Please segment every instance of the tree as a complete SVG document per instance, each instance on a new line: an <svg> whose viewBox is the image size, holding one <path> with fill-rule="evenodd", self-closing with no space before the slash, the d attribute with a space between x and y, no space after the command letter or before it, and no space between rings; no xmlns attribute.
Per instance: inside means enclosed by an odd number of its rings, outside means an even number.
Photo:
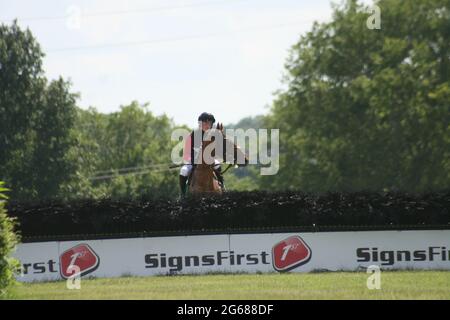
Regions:
<svg viewBox="0 0 450 320"><path fill-rule="evenodd" d="M260 166L254 165L255 164L244 167L230 169L225 178L225 182L227 190L234 191L252 191L260 189ZM264 128L265 117L262 115L258 115L253 117L246 117L242 119L235 124L230 124L224 127L226 129L240 129L244 130L253 129L257 130ZM257 158L258 154L250 154L249 145L239 145L240 148L246 152L247 156Z"/></svg>
<svg viewBox="0 0 450 320"><path fill-rule="evenodd" d="M266 124L271 127L280 127L280 156L281 170L277 176L262 179L265 188L292 188L318 192L333 190L344 191L369 190L401 190L417 192L448 188L450 180L450 128L449 124L450 104L450 0L414 0L410 1L382 0L376 3L381 8L382 18L381 30L370 30L365 27L368 15L358 1L352 0L334 8L333 21L321 24L315 23L313 29L304 36L292 48L286 66L287 72L285 80L289 87L277 95Z"/></svg>
<svg viewBox="0 0 450 320"><path fill-rule="evenodd" d="M2 177L12 189L11 197L17 200L26 199L48 198L60 195L62 185L73 172L73 167L65 156L74 140L71 133L75 117L75 107L76 95L69 92L71 84L61 79L48 83L42 70L42 59L44 55L36 41L29 30L22 31L15 21L11 27L0 25L0 120L0 169Z"/></svg>
<svg viewBox="0 0 450 320"><path fill-rule="evenodd" d="M147 105L140 106L136 101L127 106L122 107L121 112L112 113L109 117L106 129L108 143L107 158L103 159L103 169L138 168L139 173L110 181L110 190L114 197L129 196L133 198L155 196L168 196L177 194L178 190L176 181L177 175L168 170L171 160L171 151L174 144L171 140L171 133L174 127L173 123L165 115L156 117L147 109Z"/></svg>
<svg viewBox="0 0 450 320"><path fill-rule="evenodd" d="M67 197L90 197L97 198L102 197L125 198L137 199L162 196L168 197L177 195L177 174L169 170L171 151L175 143L171 141L171 133L174 128L172 121L166 116L154 116L148 109L148 105L141 105L135 101L129 105L121 107L121 111L108 114L101 114L94 109L86 110L78 110L78 118L76 122L77 145L71 148L69 159L77 166L77 176L66 185Z"/></svg>
<svg viewBox="0 0 450 320"><path fill-rule="evenodd" d="M74 125L76 114L75 104L76 102L76 95L69 92L70 88L70 83L66 82L61 78L50 83L44 93L44 99L35 121L34 128L36 136L32 161L34 174L33 181L37 195L41 198L50 198L61 194L60 188L63 183L69 180L76 168L74 163L68 159L67 154L69 150L75 143L74 135L72 128Z"/></svg>
<svg viewBox="0 0 450 320"><path fill-rule="evenodd" d="M7 298L10 294L10 290L15 281L14 275L18 267L18 261L10 257L10 255L15 248L19 238L14 231L14 221L7 216L4 204L6 197L3 193L8 190L3 187L4 182L0 182L0 299Z"/></svg>
<svg viewBox="0 0 450 320"><path fill-rule="evenodd" d="M41 93L45 87L45 79L43 79L42 62L43 53L29 30L21 31L17 24L13 23L11 27L0 25L0 132L0 171L5 181L14 187L14 194L33 194L32 186L28 181L30 166L28 162L33 153L33 146L32 142L35 138L32 126L34 115L38 107L37 102L42 98Z"/></svg>

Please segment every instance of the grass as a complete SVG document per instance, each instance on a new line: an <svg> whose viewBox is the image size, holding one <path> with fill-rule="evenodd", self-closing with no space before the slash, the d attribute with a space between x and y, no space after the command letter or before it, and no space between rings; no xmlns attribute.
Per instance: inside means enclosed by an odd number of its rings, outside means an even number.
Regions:
<svg viewBox="0 0 450 320"><path fill-rule="evenodd" d="M382 272L381 277L381 290L369 290L366 285L369 274L361 272L311 273L305 274L225 275L150 277L145 278L129 277L109 279L100 279L82 280L80 290L68 290L64 281L43 283L19 284L16 290L16 299L160 299L169 299L173 300L182 299L223 299L227 300L252 299L271 300L284 299L450 299L450 271L398 271L396 272Z"/></svg>

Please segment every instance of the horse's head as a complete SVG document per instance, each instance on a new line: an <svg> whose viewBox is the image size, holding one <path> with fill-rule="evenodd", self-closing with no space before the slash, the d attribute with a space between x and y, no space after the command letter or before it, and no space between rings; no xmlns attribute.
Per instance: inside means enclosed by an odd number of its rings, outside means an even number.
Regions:
<svg viewBox="0 0 450 320"><path fill-rule="evenodd" d="M212 129L205 132L203 136L201 152L196 160L196 165L190 181L190 190L192 194L197 195L214 194L222 192L220 185L218 183L213 167L217 152L216 151L216 141L224 138L219 129Z"/></svg>
<svg viewBox="0 0 450 320"><path fill-rule="evenodd" d="M203 137L202 148L203 154L202 159L202 163L211 165L214 164L214 159L216 158L223 159L223 143L225 139L222 130L218 129L211 129L206 131Z"/></svg>
<svg viewBox="0 0 450 320"><path fill-rule="evenodd" d="M223 133L223 127L209 130L204 133L202 143L202 152L198 155L201 159L197 158L196 166L194 170L190 185L191 193L195 194L222 193L221 189L214 172L213 167L215 163L214 160L216 159L220 161L242 165L248 165L248 159L239 147L232 141L226 138Z"/></svg>
<svg viewBox="0 0 450 320"><path fill-rule="evenodd" d="M207 131L204 136L203 145L203 159L206 159L206 163L213 163L214 158L221 160L224 162L232 163L244 166L249 163L249 159L241 149L231 140L226 138L223 132L223 127L221 124L218 129L212 129Z"/></svg>

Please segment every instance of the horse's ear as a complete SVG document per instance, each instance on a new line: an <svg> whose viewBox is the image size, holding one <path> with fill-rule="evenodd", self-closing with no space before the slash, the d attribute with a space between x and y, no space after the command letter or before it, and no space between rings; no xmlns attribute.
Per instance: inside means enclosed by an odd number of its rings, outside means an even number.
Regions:
<svg viewBox="0 0 450 320"><path fill-rule="evenodd" d="M219 131L223 132L223 124L222 123L218 123L217 126L217 130L219 130Z"/></svg>

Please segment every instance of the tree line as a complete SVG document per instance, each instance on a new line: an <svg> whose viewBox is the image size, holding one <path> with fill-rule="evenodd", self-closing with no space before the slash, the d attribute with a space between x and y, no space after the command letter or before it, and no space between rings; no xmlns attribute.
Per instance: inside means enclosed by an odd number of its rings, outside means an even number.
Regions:
<svg viewBox="0 0 450 320"><path fill-rule="evenodd" d="M348 0L334 7L333 20L325 23L317 23L292 46L285 65L285 89L276 92L269 114L246 119L228 127L280 128L280 172L274 176L261 177L255 167L241 168L226 177L230 190L297 190L320 193L330 191L398 191L419 192L448 189L450 178L450 0L382 0L377 3L381 10L381 30L370 30L365 26L368 15L357 0ZM51 81L46 79L42 65L43 51L29 29L23 31L15 22L10 25L0 24L0 177L11 190L8 194L12 200L95 198L109 197L120 198L174 197L178 194L177 171L168 170L172 148L176 142L170 141L171 131L178 127L167 115L157 116L151 112L151 106L134 102L124 106L118 112L103 114L92 108L86 111L77 106L78 95L73 92L70 82L61 78Z"/></svg>

